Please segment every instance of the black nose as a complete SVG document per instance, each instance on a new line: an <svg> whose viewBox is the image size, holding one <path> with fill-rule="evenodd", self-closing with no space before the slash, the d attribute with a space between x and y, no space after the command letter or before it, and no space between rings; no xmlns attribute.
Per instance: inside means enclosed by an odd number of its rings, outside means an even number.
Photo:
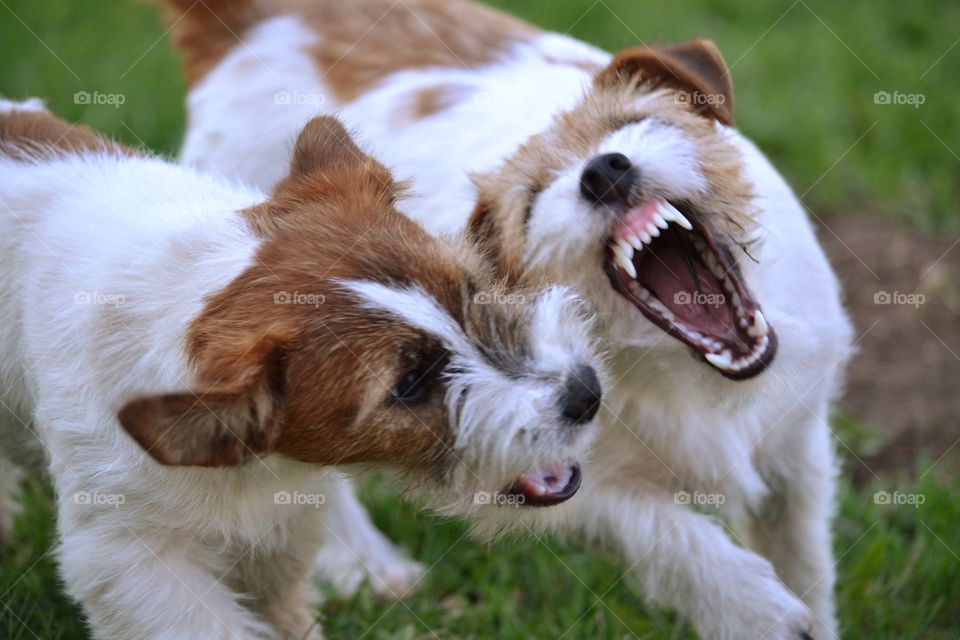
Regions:
<svg viewBox="0 0 960 640"><path fill-rule="evenodd" d="M572 373L566 384L561 403L563 416L575 424L583 424L592 420L599 409L602 393L599 379L594 368L587 366L579 366Z"/></svg>
<svg viewBox="0 0 960 640"><path fill-rule="evenodd" d="M590 160L583 172L580 184L581 193L586 200L592 204L618 205L626 206L629 201L630 193L638 178L638 172L628 157L620 153L611 153L598 156Z"/></svg>

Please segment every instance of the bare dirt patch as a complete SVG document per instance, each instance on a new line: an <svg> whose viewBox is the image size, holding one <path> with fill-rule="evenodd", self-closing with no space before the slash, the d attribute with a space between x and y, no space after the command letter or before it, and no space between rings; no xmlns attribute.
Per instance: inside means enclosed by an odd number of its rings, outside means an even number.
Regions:
<svg viewBox="0 0 960 640"><path fill-rule="evenodd" d="M923 237L915 231L875 215L859 214L827 219L818 233L839 275L857 331L859 353L852 363L842 407L878 437L878 445L873 453L850 465L856 480L863 480L885 471L914 468L917 460L938 461L937 470L960 466L960 340L960 237Z"/></svg>

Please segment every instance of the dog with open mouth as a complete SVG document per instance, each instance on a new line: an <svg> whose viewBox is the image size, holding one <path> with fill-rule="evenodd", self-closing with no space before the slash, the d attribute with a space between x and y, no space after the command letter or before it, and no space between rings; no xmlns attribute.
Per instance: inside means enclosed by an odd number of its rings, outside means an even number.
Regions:
<svg viewBox="0 0 960 640"><path fill-rule="evenodd" d="M310 567L323 540L355 521L336 523L343 509L326 509L326 497L336 492L335 464L391 470L414 492L445 513L502 512L477 495L513 491L515 499L550 506L577 493L601 395L592 336L574 294L560 286L531 289L503 286L468 243L436 239L394 208L404 189L381 164L360 150L339 122L325 115L311 120L297 138L288 176L270 194L137 153L54 117L36 99L21 104L0 100L0 397L0 454L51 478L56 489L60 568L67 590L82 604L96 639L320 639L310 595Z"/></svg>
<svg viewBox="0 0 960 640"><path fill-rule="evenodd" d="M839 287L800 202L770 163L734 126L734 100L729 71L715 45L703 40L627 49L614 56L567 36L546 32L478 4L465 2L362 0L345 4L324 0L247 0L239 2L164 0L173 10L175 39L186 55L189 122L182 160L270 185L288 157L291 131L316 112L335 111L415 187L408 210L436 233L467 231L509 283L568 283L590 301L598 316L598 332L614 366L602 416L606 424L578 496L547 514L528 509L513 525L555 528L621 556L653 602L681 611L705 639L827 639L837 637L831 525L836 468L828 418L851 349L852 329L842 307ZM389 548L369 547L363 561L389 575ZM244 154L255 141L262 154Z"/></svg>

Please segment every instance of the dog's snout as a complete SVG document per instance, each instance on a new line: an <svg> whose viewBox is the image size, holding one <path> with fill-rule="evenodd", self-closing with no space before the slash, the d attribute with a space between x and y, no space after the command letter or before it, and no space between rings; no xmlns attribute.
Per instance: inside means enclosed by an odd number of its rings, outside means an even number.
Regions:
<svg viewBox="0 0 960 640"><path fill-rule="evenodd" d="M583 365L576 368L570 375L566 383L561 402L561 409L563 416L574 424L583 424L589 422L595 417L600 405L602 394L600 382L595 370L589 366Z"/></svg>
<svg viewBox="0 0 960 640"><path fill-rule="evenodd" d="M582 196L591 204L618 205L626 206L629 201L631 191L639 177L638 171L629 158L621 153L608 153L596 157L589 161L585 168L581 177L580 188Z"/></svg>

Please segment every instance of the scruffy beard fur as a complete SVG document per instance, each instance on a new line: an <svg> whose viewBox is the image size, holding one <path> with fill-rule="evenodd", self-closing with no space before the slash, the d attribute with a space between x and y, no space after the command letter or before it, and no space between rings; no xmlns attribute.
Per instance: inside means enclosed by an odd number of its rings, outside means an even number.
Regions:
<svg viewBox="0 0 960 640"><path fill-rule="evenodd" d="M245 0L245 18L231 11L190 11L189 0L164 0L178 10L177 37L194 80L187 102L191 120L182 156L190 162L271 185L287 155L289 131L318 110L336 110L414 186L410 212L436 233L465 229L509 282L556 283L573 286L590 303L611 366L599 437L579 495L550 510L503 510L481 520L483 532L557 530L620 556L652 602L679 610L708 640L836 638L831 530L835 469L829 406L839 392L853 337L836 282L800 202L760 151L734 128L733 92L729 71L712 42L694 41L667 47L636 47L612 56L566 36L544 33L472 3L411 0L392 8L389 0L357 0L353 19L328 0ZM630 298L630 265L616 253L635 221L671 215L658 238L635 254L663 256L657 246L669 234L709 236L722 274L703 291L727 292L726 332L675 307L667 309L682 321L701 321L705 343ZM592 162L608 154L621 154L639 174L615 204L582 184ZM363 555L389 576L390 549L380 544ZM637 258L631 265L647 286L670 293ZM255 137L270 151L256 158L236 159ZM699 277L715 270L704 252L690 268ZM274 127L272 135L258 138L263 121ZM430 28L406 29L413 19ZM358 517L354 530L370 531ZM313 105L295 97L318 97Z"/></svg>

